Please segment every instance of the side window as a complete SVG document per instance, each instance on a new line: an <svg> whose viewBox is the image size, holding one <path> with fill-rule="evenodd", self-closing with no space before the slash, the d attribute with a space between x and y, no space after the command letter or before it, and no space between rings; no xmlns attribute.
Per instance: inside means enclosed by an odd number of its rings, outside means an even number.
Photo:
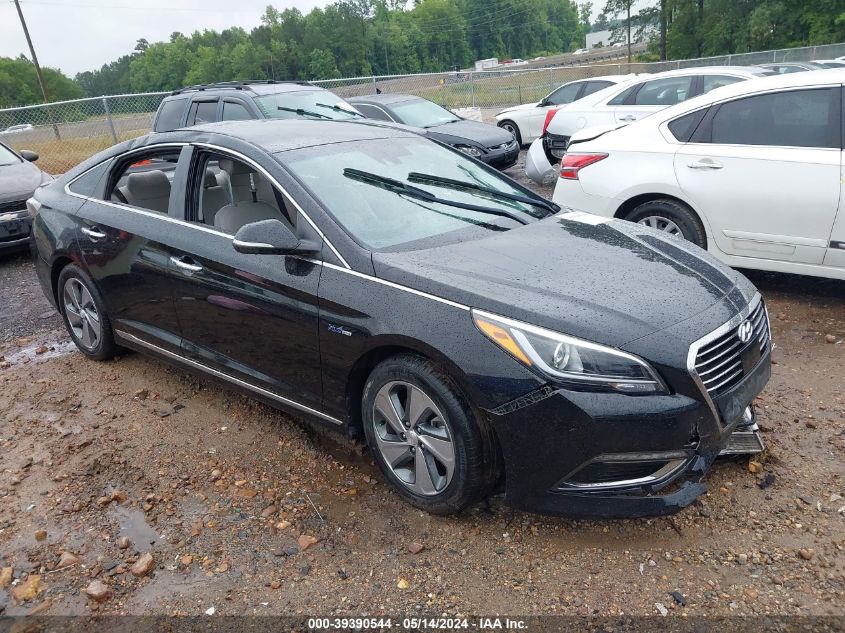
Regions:
<svg viewBox="0 0 845 633"><path fill-rule="evenodd" d="M720 75L704 75L702 78L702 94L705 94L717 88L729 85L743 80L742 78L734 76Z"/></svg>
<svg viewBox="0 0 845 633"><path fill-rule="evenodd" d="M248 120L254 118L244 104L234 101L224 101L223 108L222 119L223 121L236 120Z"/></svg>
<svg viewBox="0 0 845 633"><path fill-rule="evenodd" d="M165 214L168 212L171 193L171 185L179 158L181 148L168 148L134 155L130 158L117 162L110 176L104 199L138 208Z"/></svg>
<svg viewBox="0 0 845 633"><path fill-rule="evenodd" d="M111 164L112 160L108 160L92 168L74 180L68 187L70 191L76 194L86 196L94 196L99 192L101 182Z"/></svg>
<svg viewBox="0 0 845 633"><path fill-rule="evenodd" d="M679 141L684 143L689 142L698 126L701 122L709 108L703 108L694 112L685 115L671 121L668 125L669 130L674 137Z"/></svg>
<svg viewBox="0 0 845 633"><path fill-rule="evenodd" d="M613 85L613 83L608 81L589 81L585 87L581 97L582 98L589 95Z"/></svg>
<svg viewBox="0 0 845 633"><path fill-rule="evenodd" d="M550 94L547 98L547 102L554 105L562 105L570 103L576 99L583 85L583 82L579 82L566 85L559 88Z"/></svg>
<svg viewBox="0 0 845 633"><path fill-rule="evenodd" d="M840 131L840 110L838 104L838 89L825 88L787 91L748 97L722 104L710 122L710 142L724 144L756 145L831 148L837 149L841 148Z"/></svg>
<svg viewBox="0 0 845 633"><path fill-rule="evenodd" d="M291 228L296 229L296 213L293 205L285 203L285 198L264 175L247 163L217 153L200 152L195 160L197 167L191 189L191 220L213 227L232 236L245 224L270 219L278 219L287 223Z"/></svg>
<svg viewBox="0 0 845 633"><path fill-rule="evenodd" d="M164 101L160 107L159 113L155 123L154 132L164 132L176 129L181 126L182 116L185 106L186 98Z"/></svg>
<svg viewBox="0 0 845 633"><path fill-rule="evenodd" d="M608 102L609 106L621 105L627 103L629 99L643 84L638 84L624 90L615 97Z"/></svg>
<svg viewBox="0 0 845 633"><path fill-rule="evenodd" d="M366 104L353 104L365 117L377 120L388 121L393 121L381 108Z"/></svg>
<svg viewBox="0 0 845 633"><path fill-rule="evenodd" d="M645 82L634 98L634 105L667 107L684 101L689 97L693 76L678 76Z"/></svg>
<svg viewBox="0 0 845 633"><path fill-rule="evenodd" d="M191 126L206 123L212 123L217 121L217 100L211 101L193 101L190 107L186 124L187 126Z"/></svg>

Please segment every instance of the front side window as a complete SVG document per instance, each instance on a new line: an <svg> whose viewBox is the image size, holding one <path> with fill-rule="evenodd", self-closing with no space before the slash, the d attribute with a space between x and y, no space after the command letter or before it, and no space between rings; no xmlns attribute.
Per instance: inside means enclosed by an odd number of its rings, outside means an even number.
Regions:
<svg viewBox="0 0 845 633"><path fill-rule="evenodd" d="M680 76L650 81L645 83L636 94L634 98L634 105L667 107L685 101L690 95L692 76Z"/></svg>
<svg viewBox="0 0 845 633"><path fill-rule="evenodd" d="M514 214L525 223L545 216L550 212L526 203L508 200L482 192L473 192L444 184L428 184L412 177L414 173L469 183L513 195L527 195L503 178L489 171L462 155L421 138L367 140L306 148L279 154L285 165L354 239L369 249L412 249L434 237L439 245L450 239L472 239L519 226L519 221L485 212L462 209L405 195L383 184L362 181L352 176L351 169L409 184L439 198L502 210Z"/></svg>
<svg viewBox="0 0 845 633"><path fill-rule="evenodd" d="M342 120L361 117L350 105L328 90L298 90L259 96L255 98L256 105L266 118L276 118L285 119L302 117L309 118Z"/></svg>
<svg viewBox="0 0 845 633"><path fill-rule="evenodd" d="M554 91L546 98L546 102L553 105L561 105L570 103L576 99L583 85L582 81L577 83L569 84L561 87Z"/></svg>
<svg viewBox="0 0 845 633"><path fill-rule="evenodd" d="M253 118L246 106L241 103L234 101L224 101L223 107L222 120L224 121L237 120L249 120Z"/></svg>
<svg viewBox="0 0 845 633"><path fill-rule="evenodd" d="M401 123L416 127L427 128L461 120L455 114L443 107L433 102L422 99L415 99L394 104L392 109Z"/></svg>
<svg viewBox="0 0 845 633"><path fill-rule="evenodd" d="M748 97L722 104L713 117L710 127L710 143L725 144L782 146L828 148L840 149L840 118L836 89L825 88L787 91Z"/></svg>
<svg viewBox="0 0 845 633"><path fill-rule="evenodd" d="M181 148L168 148L133 155L131 158L119 161L112 172L104 199L133 207L165 214L168 212L172 188L172 181L176 170Z"/></svg>

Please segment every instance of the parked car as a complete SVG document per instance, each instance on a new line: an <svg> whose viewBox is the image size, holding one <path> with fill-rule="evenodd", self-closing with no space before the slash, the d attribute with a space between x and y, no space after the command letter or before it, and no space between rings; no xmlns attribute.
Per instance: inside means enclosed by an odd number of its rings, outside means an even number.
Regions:
<svg viewBox="0 0 845 633"><path fill-rule="evenodd" d="M845 68L845 60L837 59L825 59L821 60L813 60L813 63L818 65L825 69Z"/></svg>
<svg viewBox="0 0 845 633"><path fill-rule="evenodd" d="M497 125L513 134L517 141L521 145L529 144L540 135L548 112L562 105L568 104L590 95L600 90L622 82L630 80L637 75L610 75L573 81L562 85L538 102L524 104L503 110L496 115Z"/></svg>
<svg viewBox="0 0 845 633"><path fill-rule="evenodd" d="M153 132L165 132L188 126L221 121L278 118L348 119L362 116L352 106L332 92L306 82L280 82L268 80L266 81L230 82L191 86L173 92L162 100L154 118Z"/></svg>
<svg viewBox="0 0 845 633"><path fill-rule="evenodd" d="M759 64L759 67L771 70L778 74L786 74L824 69L826 67L821 64L814 62L782 62L778 63Z"/></svg>
<svg viewBox="0 0 845 633"><path fill-rule="evenodd" d="M596 126L625 125L675 104L725 85L772 74L772 71L754 67L727 66L694 68L663 72L612 86L571 104L558 109L547 125L542 137L534 142L530 148L525 163L526 175L535 182L542 183L554 177L553 163L558 162L565 152L571 136L578 131Z"/></svg>
<svg viewBox="0 0 845 633"><path fill-rule="evenodd" d="M828 70L811 73L795 73L731 85L662 112L627 127L606 134L584 131L585 142L576 134L564 158L554 194L557 203L601 216L629 219L690 240L731 266L845 279L845 204L841 200L841 88L845 81L845 70Z"/></svg>
<svg viewBox="0 0 845 633"><path fill-rule="evenodd" d="M510 132L482 122L464 119L453 112L435 103L417 96L401 94L376 94L349 98L349 102L363 114L372 119L403 124L424 130L425 135L451 146L483 162L500 169L505 169L516 163L520 147Z"/></svg>
<svg viewBox="0 0 845 633"><path fill-rule="evenodd" d="M12 134L21 132L26 131L30 131L34 129L32 124L16 124L8 127L0 132L0 134Z"/></svg>
<svg viewBox="0 0 845 633"><path fill-rule="evenodd" d="M26 200L32 196L35 190L53 178L33 164L39 158L36 153L25 150L18 152L0 142L0 253L27 248L30 231L30 218L27 212Z"/></svg>
<svg viewBox="0 0 845 633"><path fill-rule="evenodd" d="M644 226L567 212L465 154L410 132L372 121L230 121L136 139L96 155L38 192L29 203L35 215L36 270L45 294L58 308L77 347L87 357L104 361L123 345L213 377L283 409L366 438L374 458L397 493L416 506L437 513L457 512L504 481L507 502L533 511L605 517L672 513L693 502L706 488L700 480L720 452L734 448L736 426L754 420L751 402L769 380L771 347L764 303L751 283L698 248Z"/></svg>

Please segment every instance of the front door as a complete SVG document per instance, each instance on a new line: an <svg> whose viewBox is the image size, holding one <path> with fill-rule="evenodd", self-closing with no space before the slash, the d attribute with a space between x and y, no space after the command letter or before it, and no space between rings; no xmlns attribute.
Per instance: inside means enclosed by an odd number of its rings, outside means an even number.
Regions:
<svg viewBox="0 0 845 633"><path fill-rule="evenodd" d="M717 248L730 255L821 265L824 260L839 203L841 158L839 89L821 88L783 91L746 97L715 106L707 115L690 142L678 151L675 158L675 172L681 188L694 200L709 223Z"/></svg>
<svg viewBox="0 0 845 633"><path fill-rule="evenodd" d="M196 148L192 163L192 179L187 188L186 210L188 222L177 229L178 250L171 259L176 309L181 327L184 354L204 366L303 406L318 409L323 404L318 335L318 288L322 268L320 262L295 256L238 253L233 246L233 236L243 224L268 219L279 219L300 233L304 230L290 201L272 184L265 171L256 165L218 152Z"/></svg>

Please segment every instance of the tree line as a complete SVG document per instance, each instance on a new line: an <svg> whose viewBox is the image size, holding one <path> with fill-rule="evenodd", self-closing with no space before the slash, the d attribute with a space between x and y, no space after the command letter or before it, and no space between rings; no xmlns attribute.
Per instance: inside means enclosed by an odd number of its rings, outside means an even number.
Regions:
<svg viewBox="0 0 845 633"><path fill-rule="evenodd" d="M89 96L170 90L186 85L236 79L314 80L341 77L443 71L471 66L474 60L486 58L526 58L582 48L587 31L613 27L615 41L623 41L627 31L650 40L649 59L678 59L845 41L845 0L653 0L643 8L637 0L606 0L596 23L591 25L592 3L570 0L337 0L305 14L296 9L266 8L259 25L248 31L241 28L197 31L188 35L174 31L166 42L139 40L130 52L96 70L81 72L72 80L53 69L44 69L50 95L55 100ZM0 58L0 107L41 102L33 66L23 55L19 59Z"/></svg>

